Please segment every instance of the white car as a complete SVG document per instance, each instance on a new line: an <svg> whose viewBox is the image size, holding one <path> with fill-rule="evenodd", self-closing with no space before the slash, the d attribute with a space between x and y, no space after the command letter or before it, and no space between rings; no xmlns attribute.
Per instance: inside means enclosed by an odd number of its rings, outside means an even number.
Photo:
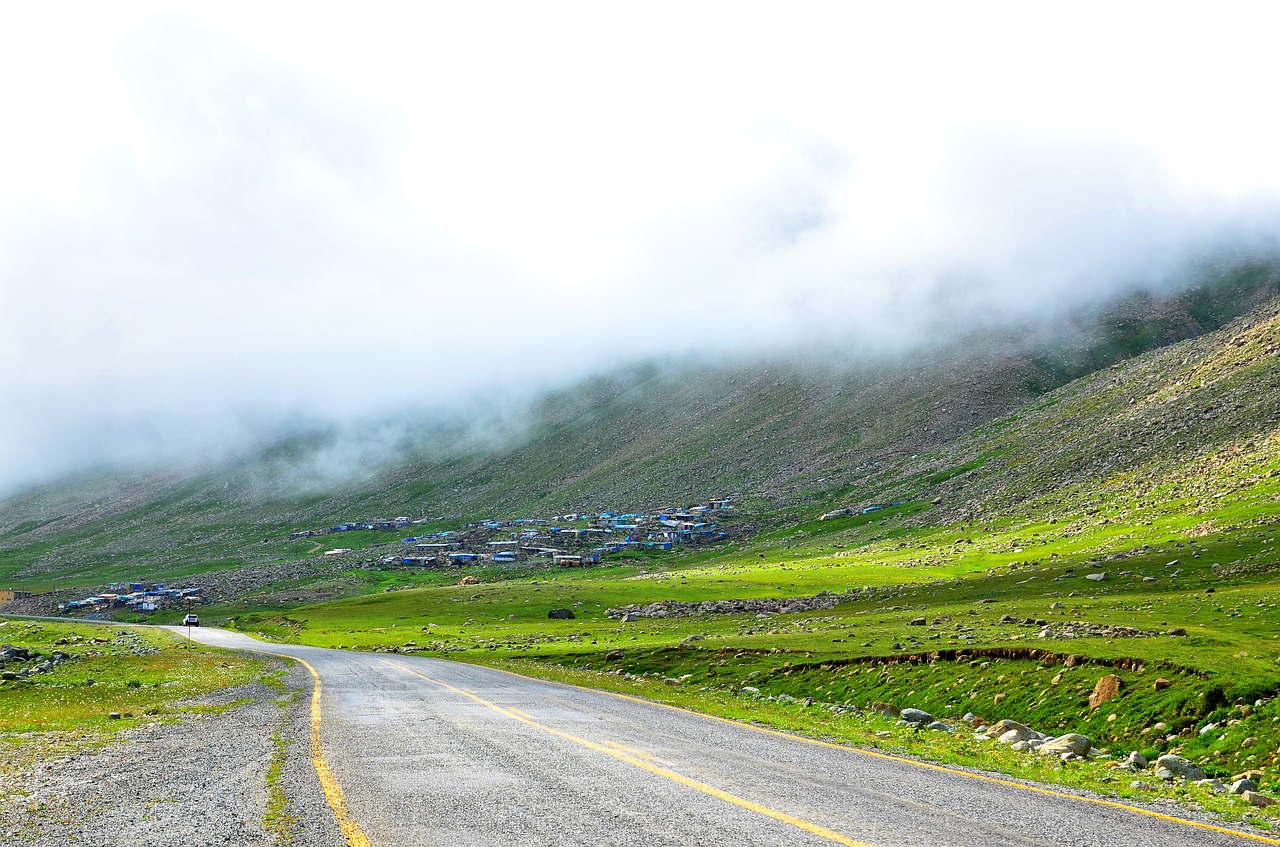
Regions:
<svg viewBox="0 0 1280 847"><path fill-rule="evenodd" d="M198 616L195 614L187 614L182 621L182 626L199 626L200 622Z"/></svg>

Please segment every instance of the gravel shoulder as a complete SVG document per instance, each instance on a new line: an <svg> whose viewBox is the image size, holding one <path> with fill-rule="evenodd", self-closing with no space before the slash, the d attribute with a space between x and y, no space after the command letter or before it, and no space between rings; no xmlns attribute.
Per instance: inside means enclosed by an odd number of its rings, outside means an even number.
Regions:
<svg viewBox="0 0 1280 847"><path fill-rule="evenodd" d="M253 682L191 701L192 705L226 707L190 714L175 722L144 724L124 731L102 748L39 760L6 775L7 789L0 801L0 844L60 847L70 844L108 845L112 844L270 847L343 844L343 839L311 764L309 710L311 677L302 667L282 661L284 689ZM285 800L269 829L265 820L272 792L267 782L274 755L278 761L278 778L271 780Z"/></svg>

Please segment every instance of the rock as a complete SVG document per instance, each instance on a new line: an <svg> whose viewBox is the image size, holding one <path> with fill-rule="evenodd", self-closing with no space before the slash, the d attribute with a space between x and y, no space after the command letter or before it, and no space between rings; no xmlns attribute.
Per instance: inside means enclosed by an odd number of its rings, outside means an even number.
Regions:
<svg viewBox="0 0 1280 847"><path fill-rule="evenodd" d="M928 724L927 729L934 731L944 732L949 733L954 729L949 725L943 722L935 720Z"/></svg>
<svg viewBox="0 0 1280 847"><path fill-rule="evenodd" d="M934 716L922 710L911 708L901 709L899 717L908 722L916 724L928 724L934 722Z"/></svg>
<svg viewBox="0 0 1280 847"><path fill-rule="evenodd" d="M1086 574L1085 578L1089 580L1099 582L1108 580L1109 576L1106 571Z"/></svg>
<svg viewBox="0 0 1280 847"><path fill-rule="evenodd" d="M1243 779L1251 780L1257 782L1261 780L1263 775L1261 771L1256 769L1251 769L1232 776L1230 781L1234 782Z"/></svg>
<svg viewBox="0 0 1280 847"><path fill-rule="evenodd" d="M1247 749L1252 747L1258 743L1258 739L1255 737L1248 737L1241 742L1241 749Z"/></svg>
<svg viewBox="0 0 1280 847"><path fill-rule="evenodd" d="M474 576L467 576L458 581L458 585L463 585L463 586L480 584L480 580Z"/></svg>
<svg viewBox="0 0 1280 847"><path fill-rule="evenodd" d="M1067 753L1082 757L1087 756L1092 747L1091 739L1081 734L1070 733L1047 741L1038 748L1037 752L1041 755L1055 755L1060 756Z"/></svg>
<svg viewBox="0 0 1280 847"><path fill-rule="evenodd" d="M908 625L915 626L923 626L927 625L927 617L918 617L912 619Z"/></svg>
<svg viewBox="0 0 1280 847"><path fill-rule="evenodd" d="M546 616L550 619L573 619L576 617L573 611L566 608L550 609Z"/></svg>
<svg viewBox="0 0 1280 847"><path fill-rule="evenodd" d="M704 640L703 636L692 634L682 639L678 646L682 648L690 647L699 642Z"/></svg>
<svg viewBox="0 0 1280 847"><path fill-rule="evenodd" d="M1245 791L1242 796L1249 804L1260 807L1270 806L1278 802L1273 798L1254 791Z"/></svg>
<svg viewBox="0 0 1280 847"><path fill-rule="evenodd" d="M605 657L606 661L617 661L624 658L624 653L620 650L613 650L606 653Z"/></svg>
<svg viewBox="0 0 1280 847"><path fill-rule="evenodd" d="M1207 724L1199 730L1198 734L1202 736L1215 730L1218 728L1218 724L1212 722Z"/></svg>
<svg viewBox="0 0 1280 847"><path fill-rule="evenodd" d="M16 680L20 678L19 674L13 671L4 671L0 673L0 678L7 681L11 681Z"/></svg>
<svg viewBox="0 0 1280 847"><path fill-rule="evenodd" d="M121 713L117 712L112 712L107 716L111 720L117 720L121 719Z"/></svg>
<svg viewBox="0 0 1280 847"><path fill-rule="evenodd" d="M1007 698L1008 694L1003 692L995 695L993 699L993 703L998 706L1004 702Z"/></svg>
<svg viewBox="0 0 1280 847"><path fill-rule="evenodd" d="M1207 778L1202 769L1194 763L1184 758L1171 754L1166 754L1159 757L1155 764L1157 777L1168 780L1177 778L1195 782Z"/></svg>
<svg viewBox="0 0 1280 847"><path fill-rule="evenodd" d="M1148 765L1146 758L1142 754L1137 751L1132 751L1125 760L1126 761L1135 768L1140 770L1145 769Z"/></svg>
<svg viewBox="0 0 1280 847"><path fill-rule="evenodd" d="M1032 748L1029 743L1025 741L1017 741L1009 745L1010 749L1016 752L1024 752L1028 751Z"/></svg>
<svg viewBox="0 0 1280 847"><path fill-rule="evenodd" d="M882 715L890 717L897 718L901 716L901 710L889 703L876 701L872 705L872 711L876 712Z"/></svg>
<svg viewBox="0 0 1280 847"><path fill-rule="evenodd" d="M1234 780L1230 789L1230 793L1238 795L1242 794L1246 791L1258 791L1258 786L1255 781L1245 778Z"/></svg>
<svg viewBox="0 0 1280 847"><path fill-rule="evenodd" d="M620 618L621 622L626 623L635 622L639 620L640 616L633 612L624 615Z"/></svg>
<svg viewBox="0 0 1280 847"><path fill-rule="evenodd" d="M1196 782L1196 786L1211 790L1217 793L1223 793L1227 791L1226 787L1219 779L1213 778L1206 778Z"/></svg>
<svg viewBox="0 0 1280 847"><path fill-rule="evenodd" d="M1119 695L1122 683L1119 677L1113 674L1109 674L1100 678L1095 685L1093 691L1089 696L1089 705L1091 710L1095 710L1101 705L1113 699Z"/></svg>
<svg viewBox="0 0 1280 847"><path fill-rule="evenodd" d="M1176 627L1168 630L1167 635L1175 637L1183 637L1187 636L1186 628Z"/></svg>
<svg viewBox="0 0 1280 847"><path fill-rule="evenodd" d="M987 728L987 734L997 738L1001 738L1011 731L1016 733L1015 741L1023 741L1040 738L1040 734L1020 723L1006 718Z"/></svg>
<svg viewBox="0 0 1280 847"><path fill-rule="evenodd" d="M1156 679L1153 683L1153 690L1158 691L1166 689L1172 685L1171 681L1162 677Z"/></svg>
<svg viewBox="0 0 1280 847"><path fill-rule="evenodd" d="M760 695L761 691L757 688L752 686L745 686L740 689L741 693L751 695Z"/></svg>

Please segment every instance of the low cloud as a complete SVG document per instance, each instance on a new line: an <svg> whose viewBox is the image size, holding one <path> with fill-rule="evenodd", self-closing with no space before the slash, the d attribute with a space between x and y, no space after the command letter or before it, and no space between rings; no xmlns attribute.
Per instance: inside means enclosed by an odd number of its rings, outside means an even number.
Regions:
<svg viewBox="0 0 1280 847"><path fill-rule="evenodd" d="M1106 109L1055 125L1043 119L1045 101L1025 105L1005 95L968 103L969 91L942 91L967 109L957 116L926 74L905 73L900 86L862 59L811 58L784 43L793 33L762 20L752 38L780 40L774 61L728 44L718 65L699 60L701 45L670 36L671 65L641 74L639 56L661 65L661 52L578 42L549 24L466 52L436 32L420 60L406 53L400 66L372 47L357 56L399 73L364 77L352 59L317 60L311 41L268 50L270 32L244 21L158 12L121 26L109 57L75 54L79 40L48 57L91 96L116 105L45 151L29 135L61 138L76 102L14 101L26 131L2 157L11 188L0 195L0 397L0 492L80 468L192 459L241 449L282 432L391 417L499 420L542 390L621 363L652 357L784 353L818 344L897 352L977 328L1046 321L1120 292L1184 285L1189 267L1211 257L1272 252L1280 216L1269 171L1245 189L1218 165L1208 141L1195 156L1156 141L1169 119L1146 136L1108 123ZM478 38L484 24L441 20ZM1045 70L1045 99L1051 106L1057 70ZM341 23L332 21L322 35L343 43ZM711 14L689 23L710 30L720 20ZM364 453L331 467L369 464Z"/></svg>

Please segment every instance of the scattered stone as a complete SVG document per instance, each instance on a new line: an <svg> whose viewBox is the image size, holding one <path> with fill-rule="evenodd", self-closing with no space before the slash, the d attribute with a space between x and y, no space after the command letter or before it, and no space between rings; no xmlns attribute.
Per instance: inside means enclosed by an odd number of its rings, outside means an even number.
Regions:
<svg viewBox="0 0 1280 847"><path fill-rule="evenodd" d="M1254 791L1245 791L1242 796L1245 801L1254 806L1263 807L1271 806L1277 802L1274 798L1264 795Z"/></svg>
<svg viewBox="0 0 1280 847"><path fill-rule="evenodd" d="M704 640L703 636L692 634L682 639L678 646L682 648L686 648Z"/></svg>
<svg viewBox="0 0 1280 847"><path fill-rule="evenodd" d="M107 716L111 720L118 720L122 718L121 713L117 712L112 712Z"/></svg>
<svg viewBox="0 0 1280 847"><path fill-rule="evenodd" d="M1132 751L1128 756L1125 761L1136 769L1141 770L1147 768L1148 763L1145 757L1137 751Z"/></svg>
<svg viewBox="0 0 1280 847"><path fill-rule="evenodd" d="M1089 580L1099 582L1108 580L1109 576L1106 571L1086 574L1085 578Z"/></svg>
<svg viewBox="0 0 1280 847"><path fill-rule="evenodd" d="M923 626L927 625L927 617L918 617L912 619L908 625L915 626Z"/></svg>
<svg viewBox="0 0 1280 847"><path fill-rule="evenodd" d="M606 653L605 657L606 661L617 661L624 658L624 654L622 650L613 650Z"/></svg>
<svg viewBox="0 0 1280 847"><path fill-rule="evenodd" d="M1044 756L1054 755L1061 756L1065 754L1081 757L1087 756L1092 748L1092 741L1087 737L1080 734L1070 733L1047 741L1038 748L1037 752Z"/></svg>
<svg viewBox="0 0 1280 847"><path fill-rule="evenodd" d="M953 731L953 728L949 725L941 721L932 721L926 728L930 730L949 733Z"/></svg>
<svg viewBox="0 0 1280 847"><path fill-rule="evenodd" d="M1153 690L1158 691L1166 689L1172 685L1171 681L1162 677L1156 679L1153 683Z"/></svg>
<svg viewBox="0 0 1280 847"><path fill-rule="evenodd" d="M1187 632L1185 628L1179 627L1175 627L1167 630L1167 635L1174 637L1183 637L1187 636Z"/></svg>
<svg viewBox="0 0 1280 847"><path fill-rule="evenodd" d="M884 716L898 718L901 716L901 710L889 703L876 701L872 705L872 710Z"/></svg>
<svg viewBox="0 0 1280 847"><path fill-rule="evenodd" d="M546 616L550 619L575 619L575 613L570 609L564 608L550 609Z"/></svg>
<svg viewBox="0 0 1280 847"><path fill-rule="evenodd" d="M917 724L929 724L935 721L934 715L922 710L911 708L901 709L899 717L906 722Z"/></svg>
<svg viewBox="0 0 1280 847"><path fill-rule="evenodd" d="M461 579L458 584L463 586L470 585L476 585L480 584L480 580L474 576L466 576Z"/></svg>
<svg viewBox="0 0 1280 847"><path fill-rule="evenodd" d="M1226 786L1218 779L1214 778L1207 778L1196 782L1197 786L1211 790L1217 793L1225 793L1227 790Z"/></svg>
<svg viewBox="0 0 1280 847"><path fill-rule="evenodd" d="M754 695L760 695L761 691L757 688L752 686L745 686L741 689L741 693L745 694Z"/></svg>
<svg viewBox="0 0 1280 847"><path fill-rule="evenodd" d="M1241 742L1241 749L1247 749L1252 747L1258 743L1258 739L1255 737L1248 737Z"/></svg>
<svg viewBox="0 0 1280 847"><path fill-rule="evenodd" d="M1250 779L1242 778L1233 781L1230 789L1230 793L1238 795L1242 794L1246 791L1257 791L1258 787L1257 783Z"/></svg>
<svg viewBox="0 0 1280 847"><path fill-rule="evenodd" d="M1109 674L1100 678L1095 685L1093 691L1089 696L1090 711L1095 710L1101 705L1113 699L1119 695L1122 683L1119 677L1113 674Z"/></svg>
<svg viewBox="0 0 1280 847"><path fill-rule="evenodd" d="M1181 779L1194 782L1205 779L1206 775L1198 765L1182 757L1171 754L1164 754L1157 759L1155 775L1164 780Z"/></svg>

